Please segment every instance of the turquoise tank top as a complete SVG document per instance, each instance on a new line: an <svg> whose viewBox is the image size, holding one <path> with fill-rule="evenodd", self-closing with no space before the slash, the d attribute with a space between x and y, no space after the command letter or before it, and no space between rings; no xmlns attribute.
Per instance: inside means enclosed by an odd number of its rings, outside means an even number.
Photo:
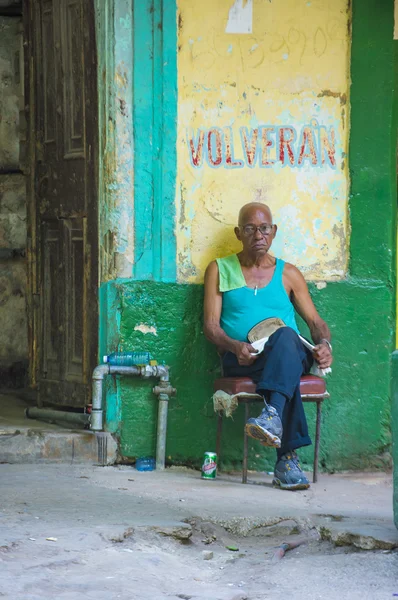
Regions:
<svg viewBox="0 0 398 600"><path fill-rule="evenodd" d="M222 328L229 337L241 341L247 341L247 335L251 328L262 320L273 317L281 318L285 324L299 333L295 317L294 308L283 285L282 276L285 262L280 259L276 259L275 271L271 280L265 287L257 289L257 294L255 289L247 287L237 254L217 260L219 271L219 290L223 293L221 318L220 323Z"/></svg>

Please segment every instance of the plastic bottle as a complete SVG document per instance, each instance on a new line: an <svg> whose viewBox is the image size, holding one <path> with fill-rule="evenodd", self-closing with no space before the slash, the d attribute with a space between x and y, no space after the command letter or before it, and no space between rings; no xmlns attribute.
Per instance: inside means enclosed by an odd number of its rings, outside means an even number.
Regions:
<svg viewBox="0 0 398 600"><path fill-rule="evenodd" d="M109 355L103 357L103 362L111 365L122 366L149 365L151 358L149 352L143 352L145 351L137 352L131 351L129 352L116 352Z"/></svg>
<svg viewBox="0 0 398 600"><path fill-rule="evenodd" d="M152 457L141 457L136 460L136 469L139 471L152 471L154 470L156 466L155 459Z"/></svg>

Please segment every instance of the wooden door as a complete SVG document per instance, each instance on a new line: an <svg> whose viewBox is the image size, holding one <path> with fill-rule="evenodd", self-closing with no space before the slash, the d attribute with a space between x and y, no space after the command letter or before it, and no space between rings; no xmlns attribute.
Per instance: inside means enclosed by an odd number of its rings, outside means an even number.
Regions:
<svg viewBox="0 0 398 600"><path fill-rule="evenodd" d="M28 97L28 130L29 164L31 171L28 193L30 204L29 239L30 243L31 329L32 380L38 386L40 403L84 406L90 399L90 374L96 363L98 315L97 289L98 281L97 168L97 119L96 50L93 0L27 0L24 9L26 60L26 77Z"/></svg>

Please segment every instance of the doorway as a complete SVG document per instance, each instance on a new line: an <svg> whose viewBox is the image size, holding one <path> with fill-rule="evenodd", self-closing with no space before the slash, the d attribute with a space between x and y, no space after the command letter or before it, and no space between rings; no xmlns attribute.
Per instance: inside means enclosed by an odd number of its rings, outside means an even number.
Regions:
<svg viewBox="0 0 398 600"><path fill-rule="evenodd" d="M92 0L24 0L25 73L27 116L27 144L30 169L28 180L28 263L29 297L28 310L31 384L38 389L38 403L82 407L90 402L90 375L97 359L98 318L98 222L97 183L98 179L97 82L94 4Z"/></svg>

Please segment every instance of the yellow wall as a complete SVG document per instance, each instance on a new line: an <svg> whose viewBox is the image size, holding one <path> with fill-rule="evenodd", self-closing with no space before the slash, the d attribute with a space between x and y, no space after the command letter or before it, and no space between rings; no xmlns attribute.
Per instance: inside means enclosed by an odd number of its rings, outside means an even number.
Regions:
<svg viewBox="0 0 398 600"><path fill-rule="evenodd" d="M349 112L348 106L350 41L347 36L350 14L345 0L179 0L178 107L177 240L178 281L202 282L205 267L213 259L239 249L233 231L239 209L243 204L255 200L268 202L280 230L273 246L273 253L299 266L308 279L334 280L345 276L347 261L347 212L348 180L347 159ZM233 18L234 11L243 17L237 22Z"/></svg>

